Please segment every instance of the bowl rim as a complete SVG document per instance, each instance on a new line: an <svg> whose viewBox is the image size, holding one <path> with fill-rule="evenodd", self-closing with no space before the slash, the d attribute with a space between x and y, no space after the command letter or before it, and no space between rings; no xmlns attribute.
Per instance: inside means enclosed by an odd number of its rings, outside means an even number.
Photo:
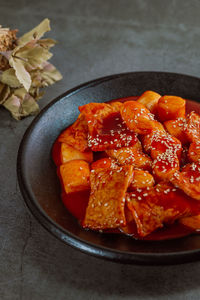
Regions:
<svg viewBox="0 0 200 300"><path fill-rule="evenodd" d="M23 172L23 161L28 141L34 128L37 123L49 109L51 107L62 99L67 98L83 90L95 85L124 76L135 74L141 75L151 73L179 76L200 80L198 77L185 74L171 72L149 71L138 71L134 72L128 72L110 75L91 80L66 91L48 103L33 120L25 131L19 146L17 158L17 177L21 193L27 206L34 217L38 220L40 224L61 241L79 250L84 253L104 259L122 263L145 265L166 265L186 263L198 260L200 257L200 249L186 251L162 253L142 252L132 252L113 249L90 242L78 237L65 229L49 217L42 207L37 202L34 196ZM162 243L162 241L150 241L156 243ZM141 241L147 244L149 241Z"/></svg>

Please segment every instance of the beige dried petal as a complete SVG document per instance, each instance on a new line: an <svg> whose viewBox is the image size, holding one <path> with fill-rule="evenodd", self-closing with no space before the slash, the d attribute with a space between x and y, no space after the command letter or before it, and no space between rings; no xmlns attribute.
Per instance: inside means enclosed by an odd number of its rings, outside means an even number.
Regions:
<svg viewBox="0 0 200 300"><path fill-rule="evenodd" d="M30 91L29 89L29 93L35 100L36 101L37 101L43 97L44 93L44 91L40 92L40 88L38 87L31 87Z"/></svg>
<svg viewBox="0 0 200 300"><path fill-rule="evenodd" d="M51 85L57 81L61 80L62 79L62 75L61 74L52 64L48 63L43 70L41 75L42 75L43 80L49 85Z"/></svg>
<svg viewBox="0 0 200 300"><path fill-rule="evenodd" d="M42 39L37 41L37 45L38 44L43 47L49 49L55 45L56 43L57 45L57 41L53 39L47 38L46 39Z"/></svg>
<svg viewBox="0 0 200 300"><path fill-rule="evenodd" d="M41 66L42 63L46 61L52 57L52 54L46 49L40 46L36 45L32 48L26 47L23 48L23 51L19 51L17 54L17 57L21 58L25 67L27 70L32 69L34 69Z"/></svg>
<svg viewBox="0 0 200 300"><path fill-rule="evenodd" d="M16 76L20 83L23 85L27 92L29 91L31 84L31 77L30 75L25 68L23 63L24 63L21 59L17 58L11 57L9 61L11 66L15 69Z"/></svg>
<svg viewBox="0 0 200 300"><path fill-rule="evenodd" d="M21 84L17 78L15 72L16 71L12 68L7 69L6 71L2 72L1 76L0 77L0 81L5 84L6 84L12 88L18 88L22 85Z"/></svg>
<svg viewBox="0 0 200 300"><path fill-rule="evenodd" d="M10 87L0 82L0 104L3 104L8 97L10 93Z"/></svg>
<svg viewBox="0 0 200 300"><path fill-rule="evenodd" d="M61 80L62 79L62 75L61 74L53 65L48 62L45 62L43 65L43 69L39 69L31 71L30 73L32 81L32 87L45 87L49 85L51 85L57 81Z"/></svg>
<svg viewBox="0 0 200 300"><path fill-rule="evenodd" d="M13 94L3 103L3 106L10 111L12 115L16 120L20 120L20 119L29 115L33 115L39 112L39 107L34 98L29 95L24 88L22 88L20 89L14 90Z"/></svg>
<svg viewBox="0 0 200 300"><path fill-rule="evenodd" d="M6 109L10 111L14 119L15 118L17 120L21 119L20 118L20 108L21 104L20 100L17 96L13 95L11 95L4 103L3 105Z"/></svg>
<svg viewBox="0 0 200 300"><path fill-rule="evenodd" d="M50 26L50 22L49 19L45 18L40 24L30 31L19 38L18 43L18 44L20 48L24 46L27 43L34 39L39 39L47 32L51 30Z"/></svg>
<svg viewBox="0 0 200 300"><path fill-rule="evenodd" d="M25 98L22 104L23 116L24 117L30 115L36 115L39 111L39 107L36 101L35 100L30 94L26 94Z"/></svg>
<svg viewBox="0 0 200 300"><path fill-rule="evenodd" d="M42 77L41 70L39 69L35 69L37 70L32 70L30 73L32 81L31 89L32 87L35 88L39 88L43 87L42 81Z"/></svg>

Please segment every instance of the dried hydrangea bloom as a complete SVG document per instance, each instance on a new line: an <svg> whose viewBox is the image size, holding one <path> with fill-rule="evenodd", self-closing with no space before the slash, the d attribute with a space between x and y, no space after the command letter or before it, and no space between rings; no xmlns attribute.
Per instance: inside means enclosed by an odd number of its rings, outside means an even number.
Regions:
<svg viewBox="0 0 200 300"><path fill-rule="evenodd" d="M39 89L47 86L63 78L62 77L59 71L51 64L47 61L52 57L52 53L49 52L49 49L54 46L56 42L51 39L41 39L45 32L50 31L50 23L48 19L45 19L37 26L32 30L16 40L16 30L10 30L6 28L0 28L0 68L2 71L0 79L0 104L10 111L13 117L18 120L23 117L37 113L39 109L37 102L43 94L39 90Z"/></svg>

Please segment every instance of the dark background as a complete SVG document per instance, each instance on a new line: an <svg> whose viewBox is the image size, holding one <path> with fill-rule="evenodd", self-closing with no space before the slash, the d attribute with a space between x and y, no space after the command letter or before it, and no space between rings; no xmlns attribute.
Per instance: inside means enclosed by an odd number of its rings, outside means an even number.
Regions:
<svg viewBox="0 0 200 300"><path fill-rule="evenodd" d="M52 31L47 35L60 41L53 50L54 54L52 61L63 74L63 80L48 88L44 97L39 103L42 108L57 96L69 89L81 83L103 76L122 72L148 70L178 72L198 76L200 68L199 50L200 46L200 1L190 1L174 0L170 1L156 0L124 0L119 1L115 0L52 0L48 1L0 0L0 22L4 27L18 28L22 34L30 30L46 17L50 18ZM30 117L20 122L13 120L5 109L0 108L0 259L0 299L22 300L87 299L174 299L179 300L200 298L200 262L182 265L158 267L122 265L105 261L85 255L63 244L51 235L30 215L25 206L17 184L16 171L16 160L18 147L23 134L34 117Z"/></svg>

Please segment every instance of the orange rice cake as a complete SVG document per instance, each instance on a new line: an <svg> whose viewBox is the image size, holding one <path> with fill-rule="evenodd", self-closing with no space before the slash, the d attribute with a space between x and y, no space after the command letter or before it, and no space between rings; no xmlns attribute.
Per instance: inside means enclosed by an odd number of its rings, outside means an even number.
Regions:
<svg viewBox="0 0 200 300"><path fill-rule="evenodd" d="M153 159L156 159L158 155L165 153L166 151L172 155L177 155L180 159L182 149L182 145L180 141L176 138L172 136L167 133L159 132L153 132L150 134L146 135L143 139L143 146L146 152L150 154Z"/></svg>
<svg viewBox="0 0 200 300"><path fill-rule="evenodd" d="M160 98L157 105L157 112L159 120L163 122L163 121L172 120L179 118L184 118L185 116L185 109L186 103L185 99L182 98L177 96L171 96L165 95Z"/></svg>
<svg viewBox="0 0 200 300"><path fill-rule="evenodd" d="M157 156L157 157L153 162L152 166L153 174L154 178L158 181L170 181L170 180L178 170L179 170L180 166L179 160L177 156L172 154L171 153L166 151L166 152L163 153Z"/></svg>
<svg viewBox="0 0 200 300"><path fill-rule="evenodd" d="M109 158L102 158L96 161L91 164L91 170L104 169L108 168L112 168L116 166L117 166L117 164L116 160L111 159L113 158L107 157Z"/></svg>
<svg viewBox="0 0 200 300"><path fill-rule="evenodd" d="M90 189L90 180L89 182L90 176L90 170L89 165L86 161L80 160L73 160L61 165L58 170L60 176L62 181L62 185L64 189L64 190L67 194L72 192L76 192L85 190Z"/></svg>
<svg viewBox="0 0 200 300"><path fill-rule="evenodd" d="M134 169L133 172L133 179L129 187L129 190L134 190L138 188L141 189L154 186L155 182L154 177L147 171L139 169Z"/></svg>
<svg viewBox="0 0 200 300"><path fill-rule="evenodd" d="M82 152L72 147L67 144L63 143L61 143L60 152L61 165L69 161L74 160L81 159L79 160L84 160L90 163L93 161L93 152L90 150Z"/></svg>
<svg viewBox="0 0 200 300"><path fill-rule="evenodd" d="M142 104L136 101L126 101L128 102L124 102L124 103L120 110L122 118L128 128L138 134L147 134L151 132L158 122L154 120L154 115L150 113L150 111Z"/></svg>
<svg viewBox="0 0 200 300"><path fill-rule="evenodd" d="M160 99L161 95L153 91L146 91L137 99L137 103L138 102L142 104L148 109L149 109L150 112L154 114L156 112L157 108L157 104L159 99Z"/></svg>

